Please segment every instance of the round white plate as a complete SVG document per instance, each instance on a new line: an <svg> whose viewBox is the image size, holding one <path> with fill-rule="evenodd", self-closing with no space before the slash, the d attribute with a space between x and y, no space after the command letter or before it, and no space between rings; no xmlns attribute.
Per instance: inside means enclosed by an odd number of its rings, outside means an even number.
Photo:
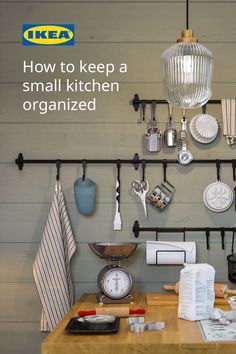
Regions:
<svg viewBox="0 0 236 354"><path fill-rule="evenodd" d="M194 119L193 117L190 123L190 132L193 138L197 141L203 144L207 144L215 140L216 136L212 137L211 139L203 137L197 132L195 124L196 120L194 116Z"/></svg>
<svg viewBox="0 0 236 354"><path fill-rule="evenodd" d="M212 139L210 138L216 137L216 136L218 132L218 124L216 120L213 116L206 114L201 114L197 116L196 123L196 130L202 137Z"/></svg>
<svg viewBox="0 0 236 354"><path fill-rule="evenodd" d="M233 201L233 193L231 189L227 184L220 182L214 182L207 186L203 194L203 199L206 206L206 207L212 211L217 212L222 212L228 209L231 205Z"/></svg>
<svg viewBox="0 0 236 354"><path fill-rule="evenodd" d="M212 117L216 122L217 126L217 131L215 128L216 134L210 137L209 136L207 137L199 133L199 132L197 129L197 124L200 118L205 116L201 114L198 115L193 117L190 122L190 131L193 138L197 141L201 143L206 144L210 143L215 140L216 137L218 132L218 125L216 120ZM202 128L202 122L200 119L200 124L199 124Z"/></svg>

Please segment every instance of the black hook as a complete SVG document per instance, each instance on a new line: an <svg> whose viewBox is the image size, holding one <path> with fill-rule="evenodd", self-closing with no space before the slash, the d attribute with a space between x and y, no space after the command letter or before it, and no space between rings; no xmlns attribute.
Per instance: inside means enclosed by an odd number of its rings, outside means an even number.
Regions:
<svg viewBox="0 0 236 354"><path fill-rule="evenodd" d="M216 162L217 176L217 181L221 180L220 179L220 165L221 163L219 159L217 159Z"/></svg>
<svg viewBox="0 0 236 354"><path fill-rule="evenodd" d="M222 249L224 250L225 249L224 244L225 233L225 229L223 228L221 228L221 241Z"/></svg>
<svg viewBox="0 0 236 354"><path fill-rule="evenodd" d="M141 101L142 113L142 120L144 123L145 119L145 112L146 104L145 100L143 100Z"/></svg>
<svg viewBox="0 0 236 354"><path fill-rule="evenodd" d="M145 179L145 172L146 162L143 158L142 163L142 181L146 180Z"/></svg>
<svg viewBox="0 0 236 354"><path fill-rule="evenodd" d="M156 101L154 100L153 99L151 104L152 118L152 122L154 122L155 124L156 120Z"/></svg>
<svg viewBox="0 0 236 354"><path fill-rule="evenodd" d="M156 233L156 241L158 241L158 231L157 227L155 231Z"/></svg>
<svg viewBox="0 0 236 354"><path fill-rule="evenodd" d="M235 174L236 170L236 161L234 158L232 161L233 176L233 178L234 182L236 179L236 172Z"/></svg>
<svg viewBox="0 0 236 354"><path fill-rule="evenodd" d="M120 171L121 163L120 159L117 159L116 164L117 165L118 179L120 179Z"/></svg>
<svg viewBox="0 0 236 354"><path fill-rule="evenodd" d="M185 242L186 238L186 231L184 226L183 231L183 242Z"/></svg>
<svg viewBox="0 0 236 354"><path fill-rule="evenodd" d="M82 162L83 173L82 178L84 182L86 175L86 171L87 161L88 160L84 159L83 158Z"/></svg>
<svg viewBox="0 0 236 354"><path fill-rule="evenodd" d="M207 250L209 250L209 240L210 232L209 228L206 228L206 242Z"/></svg>
<svg viewBox="0 0 236 354"><path fill-rule="evenodd" d="M233 228L232 239L231 252L233 255L234 253L234 244L235 232L235 228Z"/></svg>
<svg viewBox="0 0 236 354"><path fill-rule="evenodd" d="M57 182L60 178L60 174L61 160L57 159L59 160L56 160L56 165L57 171L56 178Z"/></svg>
<svg viewBox="0 0 236 354"><path fill-rule="evenodd" d="M166 182L166 175L167 165L167 161L165 158L163 161L163 174L164 182Z"/></svg>

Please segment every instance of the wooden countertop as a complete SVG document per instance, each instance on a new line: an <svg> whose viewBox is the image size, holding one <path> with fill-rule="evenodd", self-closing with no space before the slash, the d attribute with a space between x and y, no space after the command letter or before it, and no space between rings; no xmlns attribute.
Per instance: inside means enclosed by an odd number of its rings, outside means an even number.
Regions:
<svg viewBox="0 0 236 354"><path fill-rule="evenodd" d="M135 295L135 302L131 305L115 305L116 306L126 306L132 308L142 307L146 309L145 321L161 321L165 322L165 329L161 331L147 331L138 334L129 331L126 318L121 318L119 331L113 334L99 335L74 335L66 333L65 328L70 318L77 316L78 310L91 310L98 306L96 301L95 294L84 294L76 304L72 308L61 322L55 329L42 343L41 352L43 354L132 354L136 353L141 354L177 354L181 353L186 354L190 353L199 354L204 352L204 354L236 354L236 342L223 342L219 343L205 342L202 337L198 323L182 320L177 318L177 306L147 306L145 296L145 294L141 294ZM114 305L103 305L107 307Z"/></svg>

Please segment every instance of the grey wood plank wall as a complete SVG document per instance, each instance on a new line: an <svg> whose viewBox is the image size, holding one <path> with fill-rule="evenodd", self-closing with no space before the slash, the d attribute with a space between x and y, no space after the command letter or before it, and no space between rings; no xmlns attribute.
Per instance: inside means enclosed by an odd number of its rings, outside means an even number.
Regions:
<svg viewBox="0 0 236 354"><path fill-rule="evenodd" d="M21 151L26 158L132 158L136 151L142 157L157 158L145 152L142 139L147 124L137 124L139 114L135 112L129 102L137 91L142 98L163 98L161 80L160 55L178 36L185 23L185 10L184 1L102 1L98 0L78 1L0 1L0 181L0 353L17 354L40 354L40 344L45 336L39 332L40 304L32 276L32 264L45 224L55 183L55 166L45 165L26 165L21 173L14 164L14 160ZM236 226L234 207L222 214L214 214L204 207L202 197L204 187L216 179L215 166L169 166L168 178L177 188L173 201L164 213L159 213L148 206L149 219L145 221L141 205L131 191L131 182L141 174L126 164L121 168L121 208L123 227L121 232L113 232L115 167L106 165L88 166L87 175L98 183L96 211L90 218L79 215L74 204L73 185L76 178L82 174L81 166L64 165L60 173L78 249L71 264L76 297L85 292L97 292L96 273L106 263L93 255L88 246L89 241L134 241L131 227L137 218L142 226ZM70 61L75 63L80 59L85 59L89 62L113 62L117 64L125 61L128 65L128 74L121 76L116 73L107 80L120 82L120 93L95 94L99 102L96 112L50 112L46 117L36 112L27 113L20 107L25 95L22 91L22 82L28 79L37 81L38 75L22 75L23 60L30 59L37 61ZM213 98L236 97L236 73L235 69L236 47L236 24L235 19L236 1L199 1L190 1L190 23L199 39L213 52L215 61L213 84ZM21 23L74 23L76 27L76 42L73 48L48 48L21 47ZM162 284L176 282L181 267L158 267L145 265L145 241L154 238L152 234L142 233L139 240L142 244L137 253L123 264L134 276L136 291L159 291ZM228 283L226 257L231 247L231 234L226 234L226 250L221 249L219 233L211 234L210 251L206 250L205 237L202 233L192 234L188 233L187 239L196 241L198 262L210 262L216 268L216 281ZM190 148L196 158L235 158L235 148L228 148L221 131L216 141L208 146L202 146L190 138ZM148 164L146 174L152 188L162 180L162 168ZM164 131L167 119L167 109L163 106L157 108L158 123ZM223 166L222 179L234 188L231 166ZM216 116L222 130L221 106L210 106L207 111ZM161 158L175 158L177 150L164 149L157 156ZM181 113L174 110L176 128L180 127ZM181 235L161 235L160 239L182 239ZM49 81L54 76L41 74L40 79ZM201 111L195 110L187 113L188 119ZM105 79L97 73L86 78ZM45 99L46 95L41 92L36 98ZM90 98L90 94L83 94L84 99ZM47 94L48 98L53 99L54 94ZM29 94L29 98L35 98L36 94Z"/></svg>

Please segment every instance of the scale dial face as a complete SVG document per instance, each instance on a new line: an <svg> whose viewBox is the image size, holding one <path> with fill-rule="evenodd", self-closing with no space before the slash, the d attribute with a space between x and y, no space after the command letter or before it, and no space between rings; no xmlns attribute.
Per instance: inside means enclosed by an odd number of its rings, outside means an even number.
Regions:
<svg viewBox="0 0 236 354"><path fill-rule="evenodd" d="M131 289L132 285L132 279L129 273L125 270L124 269L117 266L112 266L107 269L107 267L106 267L101 271L105 272L100 280L100 284L99 285L103 293L110 298L115 299L121 299L128 295Z"/></svg>

